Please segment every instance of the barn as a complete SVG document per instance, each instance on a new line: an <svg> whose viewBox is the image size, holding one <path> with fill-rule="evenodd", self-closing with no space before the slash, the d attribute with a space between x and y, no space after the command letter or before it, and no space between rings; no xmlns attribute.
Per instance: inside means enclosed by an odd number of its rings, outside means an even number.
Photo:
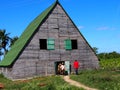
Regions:
<svg viewBox="0 0 120 90"><path fill-rule="evenodd" d="M97 57L93 50L87 41L81 33L80 31L66 12L58 0L55 1L55 2L39 15L31 22L25 30L20 37L11 48L4 58L0 63L0 67L1 71L4 75L5 76L10 79L19 79L31 77L40 76L54 75L57 74L57 67L59 63L64 63L66 68L66 70L69 74L74 71L72 65L75 59L79 61L80 63L80 69L94 69L99 68L99 62Z"/></svg>

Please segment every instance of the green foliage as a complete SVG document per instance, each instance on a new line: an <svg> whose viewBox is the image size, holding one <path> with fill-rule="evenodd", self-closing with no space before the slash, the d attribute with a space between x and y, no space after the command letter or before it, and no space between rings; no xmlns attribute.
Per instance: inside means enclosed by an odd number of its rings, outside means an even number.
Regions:
<svg viewBox="0 0 120 90"><path fill-rule="evenodd" d="M115 58L117 59L103 59L100 61L100 65L101 69L114 70L120 70L120 58Z"/></svg>
<svg viewBox="0 0 120 90"><path fill-rule="evenodd" d="M13 38L10 37L10 33L7 33L6 30L4 30L0 29L0 56L2 56L6 54L7 54L8 51L10 46L14 44L14 42L19 38L17 36Z"/></svg>
<svg viewBox="0 0 120 90"><path fill-rule="evenodd" d="M97 54L98 52L98 48L97 47L93 47L94 52Z"/></svg>
<svg viewBox="0 0 120 90"><path fill-rule="evenodd" d="M6 30L1 30L0 28L0 46L3 50L4 48L5 54L7 51L7 45L11 44L10 43L11 38L9 37L10 33L6 33Z"/></svg>
<svg viewBox="0 0 120 90"><path fill-rule="evenodd" d="M116 58L120 58L120 53L118 53L114 51L113 52L107 53L99 53L98 56L99 59L111 59Z"/></svg>
<svg viewBox="0 0 120 90"><path fill-rule="evenodd" d="M10 47L14 45L14 43L20 38L17 36L13 37L11 40Z"/></svg>

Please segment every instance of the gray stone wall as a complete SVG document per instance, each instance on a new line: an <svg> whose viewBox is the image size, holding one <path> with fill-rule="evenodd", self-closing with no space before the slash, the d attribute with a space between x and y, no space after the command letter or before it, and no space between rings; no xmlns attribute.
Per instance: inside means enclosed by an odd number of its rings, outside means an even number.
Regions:
<svg viewBox="0 0 120 90"><path fill-rule="evenodd" d="M6 76L7 74L7 77L14 79L32 77L37 76L41 76L55 74L55 70L54 63L56 61L66 61L66 60L71 62L72 65L73 63L73 62L76 58L80 63L80 69L92 69L97 68L99 67L98 62L98 60L94 53L81 35L79 31L74 25L72 22L59 5L57 5L45 21L40 27L38 31L33 37L20 56L13 66L12 69L8 70ZM40 50L39 39L49 39L47 38L51 38L55 39L55 50ZM74 50L65 50L64 40L69 38L72 39L76 39L78 43L78 49ZM73 72L73 68L72 66L72 70Z"/></svg>

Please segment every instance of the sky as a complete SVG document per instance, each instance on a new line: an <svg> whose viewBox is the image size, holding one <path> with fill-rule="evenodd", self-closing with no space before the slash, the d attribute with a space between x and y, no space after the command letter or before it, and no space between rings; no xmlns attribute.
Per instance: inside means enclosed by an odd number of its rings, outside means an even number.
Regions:
<svg viewBox="0 0 120 90"><path fill-rule="evenodd" d="M82 34L90 45L92 47L97 47L99 53L104 52L110 52L115 51L120 53L120 0L59 0L60 3L68 14L72 20L79 29ZM0 12L0 29L5 29L8 34L9 32L11 37L18 36L20 36L32 20L33 20L43 11L53 3L57 0L0 0L0 7L1 5Z"/></svg>

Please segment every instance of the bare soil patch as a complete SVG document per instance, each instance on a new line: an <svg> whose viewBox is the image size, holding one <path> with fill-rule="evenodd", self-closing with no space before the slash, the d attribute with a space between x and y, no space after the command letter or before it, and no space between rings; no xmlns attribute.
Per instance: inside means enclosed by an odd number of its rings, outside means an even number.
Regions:
<svg viewBox="0 0 120 90"><path fill-rule="evenodd" d="M75 81L69 78L71 77L67 76L64 76L64 78L63 79L71 85L75 85L74 86L82 88L86 90L97 90L99 89L91 88L89 87L84 85L79 82Z"/></svg>

